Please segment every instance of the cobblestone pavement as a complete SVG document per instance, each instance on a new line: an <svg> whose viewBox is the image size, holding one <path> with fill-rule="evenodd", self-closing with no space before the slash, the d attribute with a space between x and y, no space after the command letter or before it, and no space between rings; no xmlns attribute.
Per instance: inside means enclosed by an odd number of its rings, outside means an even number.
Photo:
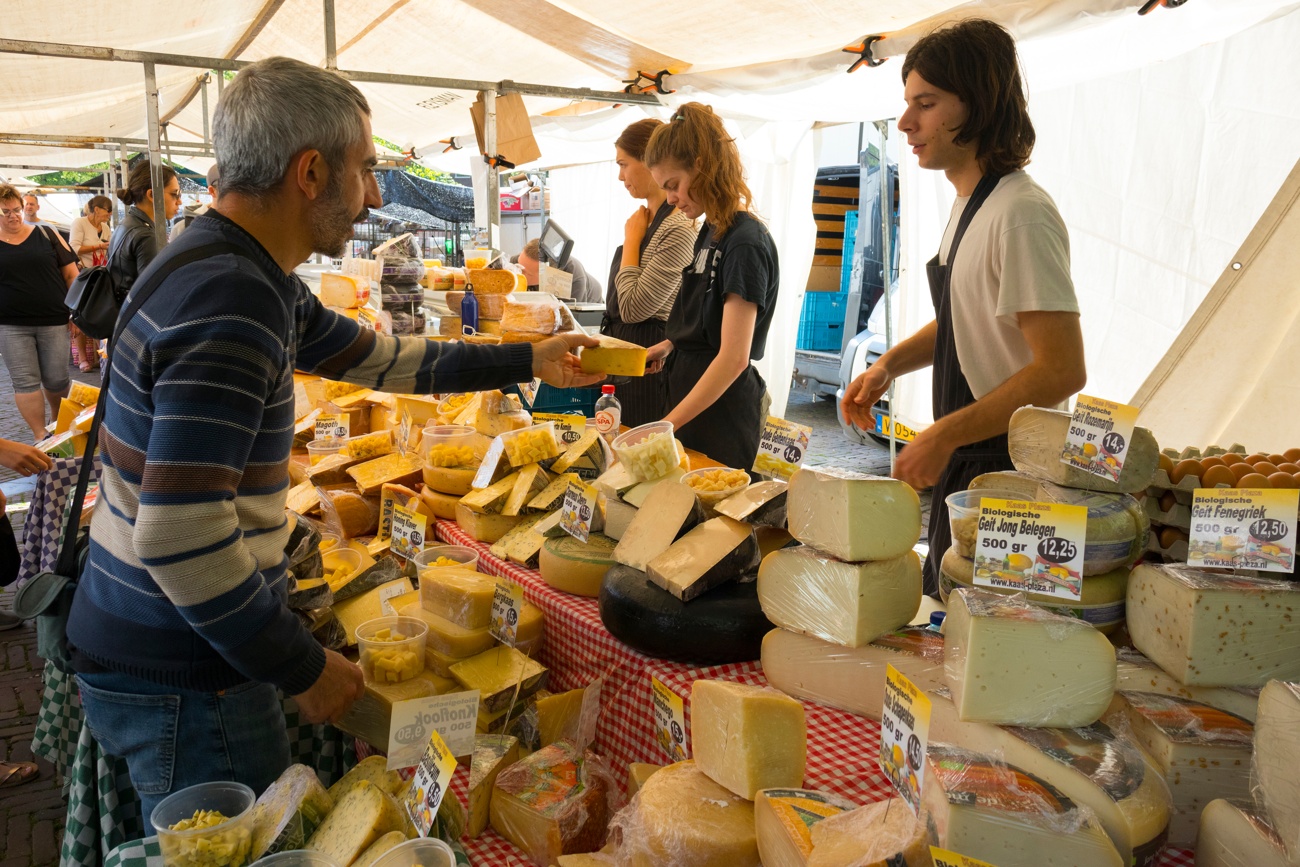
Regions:
<svg viewBox="0 0 1300 867"><path fill-rule="evenodd" d="M0 867L49 867L58 863L66 806L51 766L37 759L41 772L38 780L16 787L0 787ZM31 741L42 692L41 672L44 662L36 655L36 635L33 625L26 624L17 629L0 632L0 758L9 761L33 761ZM30 432L17 409L6 369L0 375L0 437L22 442L30 442ZM99 385L99 371L84 373L70 365L70 375L79 381ZM7 490L13 488L18 474L0 467L0 481ZM0 591L0 610L12 610L12 591ZM15 533L21 534L24 514L19 512L11 518Z"/></svg>

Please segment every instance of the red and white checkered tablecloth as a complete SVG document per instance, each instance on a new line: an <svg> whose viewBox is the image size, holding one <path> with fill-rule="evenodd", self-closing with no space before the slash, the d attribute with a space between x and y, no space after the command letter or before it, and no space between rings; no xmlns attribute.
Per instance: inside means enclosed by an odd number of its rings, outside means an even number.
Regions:
<svg viewBox="0 0 1300 867"><path fill-rule="evenodd" d="M453 521L439 520L435 535L445 542L472 547L480 553L479 571L514 581L522 587L526 599L544 611L545 642L538 659L550 669L549 690L557 692L584 687L603 675L606 679L595 746L608 758L616 779L625 780L630 762L665 764L671 760L660 749L653 730L650 679L654 676L685 701L688 734L690 729L690 686L697 679L722 679L760 686L768 685L757 662L697 667L655 659L633 650L611 635L600 620L597 601L560 592L545 583L538 572L499 559L489 554L489 546L474 540ZM805 785L809 788L834 792L860 805L890 797L892 788L877 766L880 724L870 719L810 702L803 702L807 717L808 745ZM466 841L466 849L474 864L486 867L526 867L530 862L521 852L490 829L476 841ZM1191 850L1167 849L1156 867L1194 867ZM453 780L453 789L465 800L469 769L461 767Z"/></svg>

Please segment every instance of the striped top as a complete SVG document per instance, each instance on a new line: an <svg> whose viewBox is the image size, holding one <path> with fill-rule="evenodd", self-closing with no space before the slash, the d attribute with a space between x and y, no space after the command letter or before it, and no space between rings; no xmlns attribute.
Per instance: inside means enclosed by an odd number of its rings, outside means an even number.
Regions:
<svg viewBox="0 0 1300 867"><path fill-rule="evenodd" d="M531 379L531 344L484 346L384 337L324 308L297 277L285 274L252 235L211 210L159 255L156 265L185 250L221 240L244 246L253 261L227 253L184 266L166 279L123 333L113 354L109 401L100 437L103 468L88 557L72 607L68 630L77 669L107 668L177 688L216 691L251 680L273 683L289 694L302 693L317 679L324 665L324 652L285 602L287 591L285 544L293 527L286 518L287 472L295 422L294 369L401 394L496 388Z"/></svg>
<svg viewBox="0 0 1300 867"><path fill-rule="evenodd" d="M620 268L616 276L618 315L623 322L636 323L652 319L667 320L681 285L683 270L691 264L697 232L696 224L675 208L662 222L646 246L640 258L641 266Z"/></svg>

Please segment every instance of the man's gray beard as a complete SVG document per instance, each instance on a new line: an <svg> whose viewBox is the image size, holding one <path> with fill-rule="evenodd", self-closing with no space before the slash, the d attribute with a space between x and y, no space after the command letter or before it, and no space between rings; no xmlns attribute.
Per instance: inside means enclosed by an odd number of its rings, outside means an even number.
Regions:
<svg viewBox="0 0 1300 867"><path fill-rule="evenodd" d="M339 173L333 170L317 214L313 217L312 230L312 248L314 252L335 258L342 257L347 249L347 243L353 236L353 224L368 219L369 210L364 208L360 215L351 215L342 196L342 185Z"/></svg>

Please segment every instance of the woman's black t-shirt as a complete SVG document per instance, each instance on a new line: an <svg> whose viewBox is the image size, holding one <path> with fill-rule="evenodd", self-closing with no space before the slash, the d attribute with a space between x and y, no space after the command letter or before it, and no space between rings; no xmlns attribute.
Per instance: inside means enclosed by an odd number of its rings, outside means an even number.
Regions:
<svg viewBox="0 0 1300 867"><path fill-rule="evenodd" d="M667 322L666 335L676 350L692 352L719 351L723 308L727 294L735 294L757 305L758 311L750 352L750 360L761 360L776 303L779 281L779 266L776 246L766 226L748 213L738 212L725 236L715 242L713 225L706 223L697 238L693 263L684 271L682 286Z"/></svg>
<svg viewBox="0 0 1300 867"><path fill-rule="evenodd" d="M61 268L76 261L76 256L61 243L51 238L41 226L33 226L27 239L16 245L0 242L0 325L50 326L67 324L70 312L65 304L67 289Z"/></svg>

